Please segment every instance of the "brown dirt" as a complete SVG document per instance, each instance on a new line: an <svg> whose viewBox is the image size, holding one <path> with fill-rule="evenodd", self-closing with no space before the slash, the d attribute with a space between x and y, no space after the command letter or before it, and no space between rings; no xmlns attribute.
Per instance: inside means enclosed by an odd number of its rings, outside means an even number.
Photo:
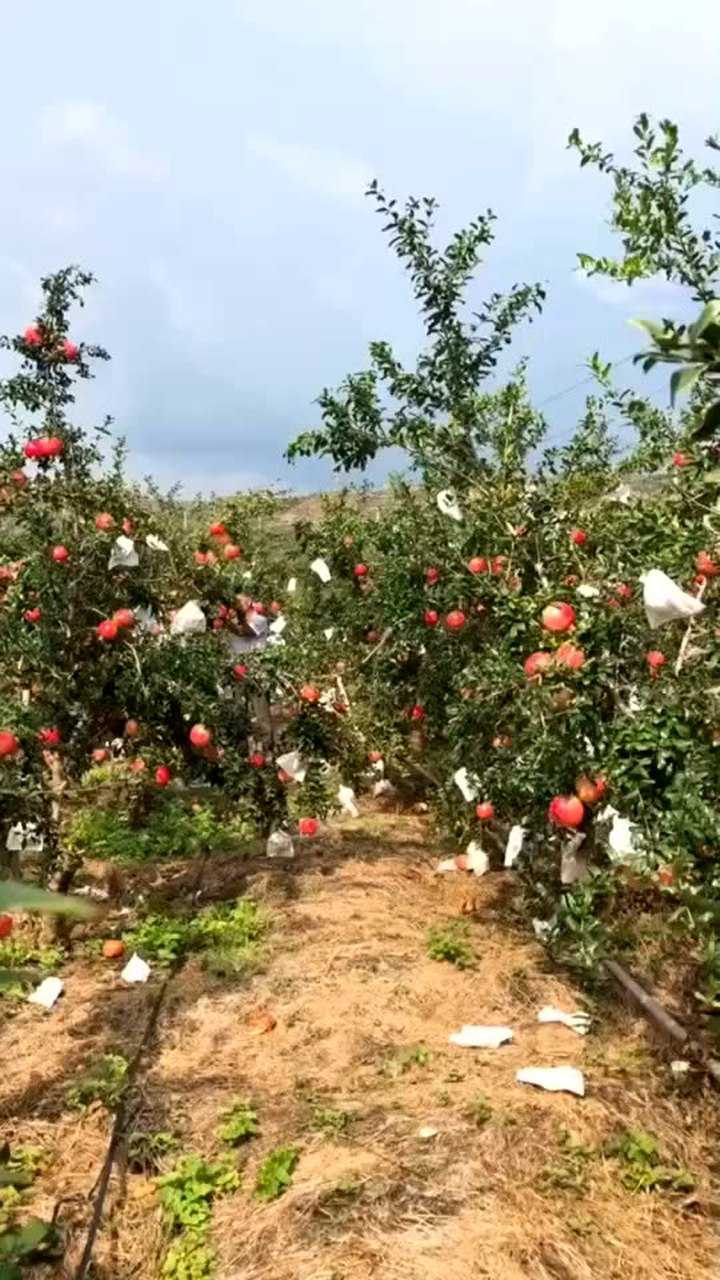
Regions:
<svg viewBox="0 0 720 1280"><path fill-rule="evenodd" d="M267 971L244 984L213 981L192 962L173 980L143 1077L139 1128L176 1130L183 1149L218 1156L217 1117L236 1097L252 1098L259 1112L261 1134L241 1150L243 1188L214 1207L213 1230L218 1280L441 1280L458 1274L501 1280L708 1280L717 1274L717 1097L698 1088L688 1097L674 1092L664 1050L648 1041L646 1027L616 1002L597 1005L595 1033L583 1040L559 1026L540 1027L535 1014L542 1003L575 1009L582 997L563 976L549 969L540 948L517 928L510 901L512 879L499 873L471 883L476 903L468 903L468 879L436 876L421 817L371 815L340 824L290 866L222 860L211 868L206 888L214 897L224 877L235 891L249 874L249 889L271 905L274 928ZM101 1051L130 1052L141 1035L153 989L123 989L114 969L79 958L65 970L66 994L52 1015L24 1006L3 1026L0 1132L12 1142L45 1146L52 1159L28 1198L28 1208L48 1215L60 1197L70 1245L56 1275L71 1276L88 1220L88 1198L104 1155L110 1120L100 1107L78 1117L64 1106L65 1087L86 1060ZM151 1280L159 1275L165 1243L151 1178L119 1169L95 1255L94 1280ZM627 1128L654 1132L668 1163L690 1169L698 1184L693 1194L635 1194L623 1188L618 1160L602 1152L611 1136ZM426 928L457 916L474 904L468 926L478 965L465 971L426 958ZM301 1153L292 1188L274 1204L261 1204L251 1195L257 1167L270 1150L295 1144ZM514 1083L518 1066L574 1063L586 1071L587 1098L546 1094ZM515 1042L496 1051L469 1051L448 1045L448 1034L465 1022L500 1022L514 1027ZM350 1114L346 1133L328 1137L312 1128L317 1107ZM278 1022L269 1034L254 1035L245 1018L255 1008L269 1009ZM592 1152L572 1165L562 1144L567 1132ZM432 1139L418 1136L423 1125L439 1131ZM490 1108L478 1123L478 1100Z"/></svg>

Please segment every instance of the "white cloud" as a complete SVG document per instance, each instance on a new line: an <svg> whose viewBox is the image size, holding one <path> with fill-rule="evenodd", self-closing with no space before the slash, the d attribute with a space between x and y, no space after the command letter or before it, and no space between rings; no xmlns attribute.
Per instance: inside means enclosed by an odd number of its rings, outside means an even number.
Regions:
<svg viewBox="0 0 720 1280"><path fill-rule="evenodd" d="M574 278L578 287L592 294L598 302L626 310L634 316L648 316L655 319L660 313L676 315L687 303L687 290L683 287L658 276L635 281L632 286L600 276L587 276L581 271L577 271Z"/></svg>
<svg viewBox="0 0 720 1280"><path fill-rule="evenodd" d="M266 135L252 134L247 139L248 150L254 155L265 161L300 185L320 195L343 198L362 198L372 175L371 169L359 160L336 149L284 142Z"/></svg>
<svg viewBox="0 0 720 1280"><path fill-rule="evenodd" d="M46 149L60 149L84 156L106 173L117 177L156 181L163 176L164 169L156 157L152 156L133 143L130 133L124 123L116 118L103 103L86 100L67 100L45 108L40 117L40 138Z"/></svg>

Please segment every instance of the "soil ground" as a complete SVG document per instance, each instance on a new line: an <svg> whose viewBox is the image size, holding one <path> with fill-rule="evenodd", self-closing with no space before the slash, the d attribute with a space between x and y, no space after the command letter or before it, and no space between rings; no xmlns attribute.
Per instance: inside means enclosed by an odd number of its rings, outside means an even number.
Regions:
<svg viewBox="0 0 720 1280"><path fill-rule="evenodd" d="M261 1132L241 1150L242 1188L214 1206L212 1233L218 1280L446 1280L459 1275L497 1280L705 1280L718 1276L717 1096L696 1083L680 1094L668 1065L670 1055L620 1001L599 1000L592 1034L583 1039L562 1026L538 1026L537 1010L548 1003L575 1010L584 998L563 975L551 969L512 911L513 876L495 872L478 881L434 874L437 860L420 817L372 814L338 824L289 865L244 858L218 858L205 865L204 901L245 891L267 903L274 919L264 971L243 982L213 979L192 960L171 980L140 1076L138 1128L174 1131L182 1152L196 1151L217 1159L222 1147L215 1135L220 1113L239 1097L253 1099ZM155 973L147 987L125 987L113 963L79 954L63 970L67 991L51 1014L23 1004L2 1024L1 1138L46 1149L49 1163L27 1196L25 1211L58 1216L68 1241L63 1262L29 1270L28 1277L73 1276L90 1217L89 1201L107 1146L112 1117L98 1104L82 1114L68 1109L64 1092L85 1064L100 1052L133 1053L161 978ZM168 1245L152 1176L128 1170L120 1153L89 1275L96 1280L156 1280ZM606 1149L615 1136L630 1129L655 1134L666 1163L690 1171L694 1191L638 1193L623 1186L623 1164ZM291 1189L273 1204L259 1203L252 1194L257 1166L271 1150L290 1143L301 1152ZM143 868L128 878L125 898L186 896L198 870L177 864ZM465 970L427 957L427 927L465 918L477 965ZM587 1097L545 1093L514 1082L520 1066L575 1064L586 1073ZM468 1021L512 1026L515 1040L499 1050L474 1051L449 1045L448 1035ZM246 1020L256 1010L269 1010L276 1026L261 1036Z"/></svg>

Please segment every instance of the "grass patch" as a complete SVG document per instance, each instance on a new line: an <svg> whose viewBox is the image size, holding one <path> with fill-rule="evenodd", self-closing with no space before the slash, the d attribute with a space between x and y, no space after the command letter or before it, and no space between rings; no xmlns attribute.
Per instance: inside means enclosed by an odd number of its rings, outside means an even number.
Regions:
<svg viewBox="0 0 720 1280"><path fill-rule="evenodd" d="M158 1193L166 1224L174 1237L163 1262L161 1272L162 1280L209 1280L215 1270L216 1253L207 1243L214 1199L230 1194L241 1185L237 1171L224 1162L209 1162L199 1155L189 1154L182 1157L174 1169L157 1180Z"/></svg>
<svg viewBox="0 0 720 1280"><path fill-rule="evenodd" d="M476 964L476 955L468 939L468 924L463 921L453 921L444 926L436 926L429 929L427 937L427 955L434 960L450 963L461 969L470 969Z"/></svg>
<svg viewBox="0 0 720 1280"><path fill-rule="evenodd" d="M467 1118L478 1128L483 1127L491 1118L493 1114L493 1109L485 1095L479 1094L468 1106L465 1113Z"/></svg>
<svg viewBox="0 0 720 1280"><path fill-rule="evenodd" d="M590 1163L595 1159L598 1153L595 1149L582 1143L569 1131L563 1130L560 1137L560 1155L557 1162L544 1168L539 1175L540 1186L543 1191L550 1192L561 1190L570 1191L577 1195L582 1194L587 1190Z"/></svg>
<svg viewBox="0 0 720 1280"><path fill-rule="evenodd" d="M84 807L71 817L66 838L67 847L88 857L124 863L153 859L190 858L202 852L218 852L251 841L255 834L255 828L246 815L218 813L205 804L189 808L180 800L168 799L151 811L142 827L132 826L128 813L119 808Z"/></svg>
<svg viewBox="0 0 720 1280"><path fill-rule="evenodd" d="M95 1102L99 1102L109 1110L116 1108L122 1097L127 1084L128 1061L122 1055L108 1054L101 1057L72 1085L66 1091L66 1103L74 1109L83 1110Z"/></svg>
<svg viewBox="0 0 720 1280"><path fill-rule="evenodd" d="M149 915L133 930L122 937L126 947L137 952L145 959L168 965L176 964L192 952L202 952L205 966L220 976L252 972L258 968L262 959L261 941L271 925L269 913L250 899L239 899L236 903L213 906L192 916Z"/></svg>
<svg viewBox="0 0 720 1280"><path fill-rule="evenodd" d="M299 1160L299 1150L291 1145L277 1149L268 1155L259 1168L255 1184L255 1195L257 1199L267 1202L273 1201L281 1197L288 1190L292 1183L292 1176Z"/></svg>
<svg viewBox="0 0 720 1280"><path fill-rule="evenodd" d="M310 1129L330 1139L338 1139L346 1135L352 1124L354 1116L346 1111L318 1105L313 1108Z"/></svg>
<svg viewBox="0 0 720 1280"><path fill-rule="evenodd" d="M424 1044L411 1048L403 1049L386 1059L382 1066L382 1072L395 1079L416 1067L424 1068L429 1065L432 1057L431 1053Z"/></svg>
<svg viewBox="0 0 720 1280"><path fill-rule="evenodd" d="M688 1192L694 1188L695 1181L689 1171L680 1167L672 1167L663 1163L657 1139L651 1133L627 1130L608 1146L607 1153L619 1160L622 1167L621 1182L626 1189L632 1192L651 1192L665 1190L679 1192Z"/></svg>
<svg viewBox="0 0 720 1280"><path fill-rule="evenodd" d="M134 1172L148 1174L157 1174L165 1157L176 1151L179 1144L175 1135L168 1131L155 1131L133 1130L128 1139L127 1155L129 1168Z"/></svg>

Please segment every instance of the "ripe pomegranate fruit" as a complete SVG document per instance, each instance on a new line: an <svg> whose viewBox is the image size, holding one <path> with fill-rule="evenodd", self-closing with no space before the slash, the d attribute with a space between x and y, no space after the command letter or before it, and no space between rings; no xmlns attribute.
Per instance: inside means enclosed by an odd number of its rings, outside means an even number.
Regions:
<svg viewBox="0 0 720 1280"><path fill-rule="evenodd" d="M120 608L114 612L112 620L116 623L117 627L121 629L125 629L132 628L135 624L135 614L130 608Z"/></svg>
<svg viewBox="0 0 720 1280"><path fill-rule="evenodd" d="M365 578L368 574L368 568L364 563L359 563L355 565L353 572L356 578Z"/></svg>
<svg viewBox="0 0 720 1280"><path fill-rule="evenodd" d="M507 557L503 555L498 555L493 558L491 564L491 572L493 576L501 576L505 570L507 563Z"/></svg>
<svg viewBox="0 0 720 1280"><path fill-rule="evenodd" d="M656 677L659 673L660 669L666 664L667 660L666 656L661 651L651 650L646 653L646 662L652 677Z"/></svg>
<svg viewBox="0 0 720 1280"><path fill-rule="evenodd" d="M212 742L212 732L201 723L197 723L190 728L189 739L193 746L202 749L206 748Z"/></svg>
<svg viewBox="0 0 720 1280"><path fill-rule="evenodd" d="M559 795L554 797L549 806L549 820L557 825L569 828L575 828L581 825L585 815L584 806L578 797L574 795L565 796Z"/></svg>
<svg viewBox="0 0 720 1280"><path fill-rule="evenodd" d="M562 633L574 628L576 620L575 609L569 604L561 602L556 602L547 606L542 612L542 625L546 630L556 633Z"/></svg>
<svg viewBox="0 0 720 1280"><path fill-rule="evenodd" d="M298 830L300 835L304 837L313 837L317 834L319 827L318 820L312 817L306 817L300 819L298 823Z"/></svg>
<svg viewBox="0 0 720 1280"><path fill-rule="evenodd" d="M717 576L720 572L720 566L712 558L707 551L703 550L698 553L695 563L699 574L704 575L705 578Z"/></svg>
<svg viewBox="0 0 720 1280"><path fill-rule="evenodd" d="M25 611L23 616L25 621L31 624L34 624L40 621L42 614L40 607L35 607Z"/></svg>
<svg viewBox="0 0 720 1280"><path fill-rule="evenodd" d="M130 536L133 532L134 528L134 523L131 518L127 516L123 518L122 524L122 528L123 532L126 536Z"/></svg>
<svg viewBox="0 0 720 1280"><path fill-rule="evenodd" d="M410 719L417 722L424 720L426 714L423 706L419 704L414 704L410 710L409 715Z"/></svg>
<svg viewBox="0 0 720 1280"><path fill-rule="evenodd" d="M439 615L437 611L433 609L429 609L424 612L424 621L427 626L433 627L437 625L439 621Z"/></svg>
<svg viewBox="0 0 720 1280"><path fill-rule="evenodd" d="M114 528L115 522L113 516L107 512L100 512L95 518L95 526L98 531L108 532Z"/></svg>
<svg viewBox="0 0 720 1280"><path fill-rule="evenodd" d="M223 522L214 522L209 527L209 535L216 538L222 538L227 536L227 529Z"/></svg>
<svg viewBox="0 0 720 1280"><path fill-rule="evenodd" d="M157 767L155 774L155 781L158 786L164 788L171 782L171 772L168 766L162 765Z"/></svg>
<svg viewBox="0 0 720 1280"><path fill-rule="evenodd" d="M194 551L194 559L196 564L200 566L205 566L207 563L207 553L199 550Z"/></svg>
<svg viewBox="0 0 720 1280"><path fill-rule="evenodd" d="M108 760L109 754L107 750L103 748L97 748L92 751L91 756L93 763L97 764L101 764Z"/></svg>
<svg viewBox="0 0 720 1280"><path fill-rule="evenodd" d="M111 959L117 959L122 957L125 952L125 947L123 942L119 939L109 939L104 942L102 952L104 958Z"/></svg>
<svg viewBox="0 0 720 1280"><path fill-rule="evenodd" d="M252 768L261 769L265 766L265 756L260 752L253 752L248 758L248 763Z"/></svg>
<svg viewBox="0 0 720 1280"><path fill-rule="evenodd" d="M59 563L65 563L69 558L69 550L63 545L58 545L53 547L51 555L54 562Z"/></svg>
<svg viewBox="0 0 720 1280"><path fill-rule="evenodd" d="M528 656L523 665L525 673L530 680L538 679L552 667L553 659L552 654L546 651L537 651Z"/></svg>
<svg viewBox="0 0 720 1280"><path fill-rule="evenodd" d="M487 821L492 819L495 815L494 805L489 801L477 803L475 812L478 819L482 821Z"/></svg>
<svg viewBox="0 0 720 1280"><path fill-rule="evenodd" d="M449 630L456 631L460 630L465 625L466 619L466 615L460 610L454 610L447 614L445 621L446 626Z"/></svg>
<svg viewBox="0 0 720 1280"><path fill-rule="evenodd" d="M242 557L242 548L236 544L228 543L224 548L223 553L225 560L233 560Z"/></svg>
<svg viewBox="0 0 720 1280"><path fill-rule="evenodd" d="M242 663L238 663L232 669L235 680L243 680L248 674L248 667Z"/></svg>
<svg viewBox="0 0 720 1280"><path fill-rule="evenodd" d="M12 933L14 925L13 917L7 914L2 914L0 917L0 940L7 938Z"/></svg>
<svg viewBox="0 0 720 1280"><path fill-rule="evenodd" d="M125 736L132 738L137 737L140 732L140 724L136 719L132 718L127 720L125 727Z"/></svg>
<svg viewBox="0 0 720 1280"><path fill-rule="evenodd" d="M70 340L66 338L61 345L62 353L67 361L76 361L80 353L79 346Z"/></svg>
<svg viewBox="0 0 720 1280"><path fill-rule="evenodd" d="M600 788L597 783L586 775L582 775L576 780L575 789L577 796L583 804L591 807L595 805L601 797L604 787Z"/></svg>
<svg viewBox="0 0 720 1280"><path fill-rule="evenodd" d="M58 437L43 438L39 443L41 448L39 456L53 458L62 455L64 448L64 441Z"/></svg>
<svg viewBox="0 0 720 1280"><path fill-rule="evenodd" d="M312 685L306 684L301 687L300 692L300 699L310 704L318 703L320 695L318 689Z"/></svg>
<svg viewBox="0 0 720 1280"><path fill-rule="evenodd" d="M16 736L10 731L5 730L0 732L0 758L14 756L20 749L20 744Z"/></svg>
<svg viewBox="0 0 720 1280"><path fill-rule="evenodd" d="M98 637L105 642L110 642L116 640L118 633L118 623L112 619L105 619L99 623L96 629Z"/></svg>
<svg viewBox="0 0 720 1280"><path fill-rule="evenodd" d="M575 528L570 531L570 542L577 546L583 546L587 541L587 534L582 528Z"/></svg>
<svg viewBox="0 0 720 1280"><path fill-rule="evenodd" d="M56 727L44 727L38 733L38 739L45 747L56 747L60 745L61 741L61 731Z"/></svg>
<svg viewBox="0 0 720 1280"><path fill-rule="evenodd" d="M372 750L368 752L368 759L370 763L378 763L382 761L383 757L382 752L376 750Z"/></svg>
<svg viewBox="0 0 720 1280"><path fill-rule="evenodd" d="M40 346L42 343L42 335L40 330L37 326L31 325L26 328L23 334L23 339L27 345L33 347Z"/></svg>
<svg viewBox="0 0 720 1280"><path fill-rule="evenodd" d="M475 575L488 572L489 566L487 559L485 557L475 556L467 562L467 567L470 572Z"/></svg>
<svg viewBox="0 0 720 1280"><path fill-rule="evenodd" d="M681 451L674 451L672 457L672 462L674 467L679 468L683 468L691 464L692 460L689 456Z"/></svg>
<svg viewBox="0 0 720 1280"><path fill-rule="evenodd" d="M432 566L425 569L425 580L428 585L433 585L438 582L440 575L439 571L436 567Z"/></svg>
<svg viewBox="0 0 720 1280"><path fill-rule="evenodd" d="M558 665L566 667L572 670L580 670L585 664L585 655L583 650L577 647L570 642L563 642L559 647L555 655L555 661Z"/></svg>

